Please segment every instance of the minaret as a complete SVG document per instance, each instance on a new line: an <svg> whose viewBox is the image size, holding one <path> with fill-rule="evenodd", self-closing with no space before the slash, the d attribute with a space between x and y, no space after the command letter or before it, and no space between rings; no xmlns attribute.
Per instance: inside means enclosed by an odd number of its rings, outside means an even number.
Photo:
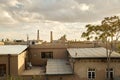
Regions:
<svg viewBox="0 0 120 80"><path fill-rule="evenodd" d="M50 32L50 41L52 44L53 40L53 34L51 30Z"/></svg>
<svg viewBox="0 0 120 80"><path fill-rule="evenodd" d="M39 30L37 30L37 41L39 41Z"/></svg>

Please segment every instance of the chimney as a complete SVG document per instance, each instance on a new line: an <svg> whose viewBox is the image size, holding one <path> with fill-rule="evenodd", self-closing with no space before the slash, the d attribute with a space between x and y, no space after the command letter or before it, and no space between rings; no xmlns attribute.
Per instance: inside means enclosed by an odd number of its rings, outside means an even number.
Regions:
<svg viewBox="0 0 120 80"><path fill-rule="evenodd" d="M51 30L50 35L50 41L52 44L53 40L53 35Z"/></svg>
<svg viewBox="0 0 120 80"><path fill-rule="evenodd" d="M37 41L39 41L39 30L37 30Z"/></svg>
<svg viewBox="0 0 120 80"><path fill-rule="evenodd" d="M27 33L27 45L29 45L29 35Z"/></svg>
<svg viewBox="0 0 120 80"><path fill-rule="evenodd" d="M29 37L27 33L27 42L29 39Z"/></svg>

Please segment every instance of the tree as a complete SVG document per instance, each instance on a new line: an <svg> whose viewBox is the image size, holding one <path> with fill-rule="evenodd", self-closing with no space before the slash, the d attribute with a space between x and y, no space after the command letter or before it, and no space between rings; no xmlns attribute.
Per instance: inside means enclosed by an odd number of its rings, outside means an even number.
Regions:
<svg viewBox="0 0 120 80"><path fill-rule="evenodd" d="M111 46L112 50L116 50L116 43L120 37L120 20L118 16L114 16L112 17L107 17L103 19L105 20L102 20L100 25L94 25L90 24L86 25L87 30L85 31L87 32L83 32L81 37L87 38L87 40L93 39L96 40L102 40L103 42L110 41L111 42ZM114 48L113 46L114 43Z"/></svg>
<svg viewBox="0 0 120 80"><path fill-rule="evenodd" d="M110 66L110 55L112 54L113 50L115 50L113 46L115 40L115 49L116 47L116 43L120 36L120 20L118 16L114 16L112 17L107 17L103 19L105 20L102 20L100 25L92 25L90 24L86 25L87 30L85 31L87 32L83 32L81 37L88 38L86 39L91 39L92 38L101 40L105 43L106 47L107 61L108 75L108 80L110 80L109 70ZM109 51L108 48L109 44L110 46Z"/></svg>
<svg viewBox="0 0 120 80"><path fill-rule="evenodd" d="M4 42L4 39L0 40L3 42Z"/></svg>
<svg viewBox="0 0 120 80"><path fill-rule="evenodd" d="M114 47L113 46L113 45L110 46L114 48L111 48L114 50L116 50L117 45L116 44L116 43L118 40L120 36L120 20L118 16L114 16L112 17L107 17L102 21L102 25L106 25L108 27L109 33L111 36L111 41L114 41L115 45L114 43Z"/></svg>
<svg viewBox="0 0 120 80"><path fill-rule="evenodd" d="M66 36L67 35L63 35L59 40L62 40L67 41Z"/></svg>
<svg viewBox="0 0 120 80"><path fill-rule="evenodd" d="M98 38L96 34L99 34L97 30L99 29L96 29L100 26L98 25L94 25L88 24L87 26L86 24L87 31L82 33L82 37L84 37L88 40L93 39L97 39Z"/></svg>

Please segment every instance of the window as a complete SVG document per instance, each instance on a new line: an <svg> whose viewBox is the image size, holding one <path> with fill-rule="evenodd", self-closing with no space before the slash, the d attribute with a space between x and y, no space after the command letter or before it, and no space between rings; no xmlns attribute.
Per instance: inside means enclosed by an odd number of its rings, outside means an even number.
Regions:
<svg viewBox="0 0 120 80"><path fill-rule="evenodd" d="M41 52L41 58L53 58L53 52Z"/></svg>
<svg viewBox="0 0 120 80"><path fill-rule="evenodd" d="M93 68L89 68L88 71L88 80L94 80L95 78L95 69Z"/></svg>
<svg viewBox="0 0 120 80"><path fill-rule="evenodd" d="M108 73L108 69L106 69L106 78L108 78L108 74L111 80L112 78L113 80L113 68L110 68L109 70L109 74Z"/></svg>
<svg viewBox="0 0 120 80"><path fill-rule="evenodd" d="M0 76L4 76L6 73L6 65L4 64L0 64Z"/></svg>

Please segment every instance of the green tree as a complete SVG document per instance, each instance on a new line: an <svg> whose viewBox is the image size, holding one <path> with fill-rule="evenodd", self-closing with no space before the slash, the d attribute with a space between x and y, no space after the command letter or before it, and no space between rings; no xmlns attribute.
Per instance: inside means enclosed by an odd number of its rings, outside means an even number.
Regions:
<svg viewBox="0 0 120 80"><path fill-rule="evenodd" d="M97 30L99 29L96 29L100 26L99 25L95 25L90 24L86 25L87 30L85 30L87 31L82 33L82 37L84 37L88 40L93 39L97 39L99 37L97 35L99 34Z"/></svg>
<svg viewBox="0 0 120 80"><path fill-rule="evenodd" d="M87 30L85 31L87 32L83 32L81 37L87 38L88 40L92 38L93 39L94 37L94 40L97 39L101 40L105 43L106 47L107 61L108 75L108 80L110 80L109 72L110 64L110 55L112 54L113 50L117 50L116 49L116 43L120 36L120 20L118 16L114 16L112 17L107 17L103 19L105 20L102 20L100 25L92 25L90 24L86 25ZM115 45L113 48L114 40L115 41ZM109 50L108 51L108 46L110 46ZM115 46L115 49L114 48Z"/></svg>
<svg viewBox="0 0 120 80"><path fill-rule="evenodd" d="M97 40L102 40L103 42L110 41L111 43L111 48L112 50L116 50L116 43L120 37L120 20L118 16L115 16L111 17L107 17L103 19L105 20L102 20L100 25L94 25L90 24L86 25L87 30L85 31L87 32L83 32L81 37L83 37L87 39L88 40L92 39ZM114 48L113 46L114 43Z"/></svg>

